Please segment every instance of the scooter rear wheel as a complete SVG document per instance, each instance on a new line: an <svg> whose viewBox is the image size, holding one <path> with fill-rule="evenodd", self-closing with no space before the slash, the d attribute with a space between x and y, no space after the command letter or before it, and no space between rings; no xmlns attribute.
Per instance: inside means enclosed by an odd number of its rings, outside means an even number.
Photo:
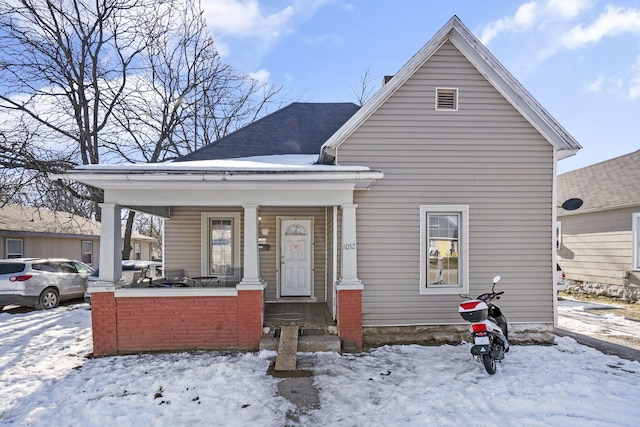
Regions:
<svg viewBox="0 0 640 427"><path fill-rule="evenodd" d="M496 359L489 354L483 354L482 357L483 364L487 372L488 373L492 375L496 373Z"/></svg>

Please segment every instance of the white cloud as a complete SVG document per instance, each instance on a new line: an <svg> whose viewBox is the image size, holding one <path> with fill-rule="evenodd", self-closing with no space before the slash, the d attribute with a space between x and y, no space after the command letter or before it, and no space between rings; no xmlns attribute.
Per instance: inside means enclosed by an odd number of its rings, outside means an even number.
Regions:
<svg viewBox="0 0 640 427"><path fill-rule="evenodd" d="M547 8L550 13L557 15L564 20L572 18L578 16L580 13L591 5L591 0L549 0L547 4Z"/></svg>
<svg viewBox="0 0 640 427"><path fill-rule="evenodd" d="M312 18L320 7L334 3L335 0L284 0L275 5L273 1L261 0L201 0L205 18L208 26L214 38L217 50L225 58L235 57L236 61L240 58L241 67L248 69L259 68L261 60L282 38L295 32L300 24Z"/></svg>
<svg viewBox="0 0 640 427"><path fill-rule="evenodd" d="M520 5L513 16L507 16L488 24L482 29L480 39L485 44L487 44L501 33L506 32L523 32L531 29L537 26L543 27L552 22L565 22L578 16L593 5L594 0L549 0L543 1L533 0Z"/></svg>
<svg viewBox="0 0 640 427"><path fill-rule="evenodd" d="M609 5L601 15L597 18L593 24L586 26L580 24L572 29L562 37L560 41L562 46L568 49L578 48L590 43L598 41L607 36L614 36L623 33L633 33L640 34L640 9L626 9L619 7Z"/></svg>
<svg viewBox="0 0 640 427"><path fill-rule="evenodd" d="M253 72L249 72L249 77L262 83L268 83L270 77L270 73L268 70L264 69L260 69L260 70Z"/></svg>
<svg viewBox="0 0 640 427"><path fill-rule="evenodd" d="M600 74L595 80L587 85L587 91L590 92L597 93L601 92L605 81L604 75Z"/></svg>
<svg viewBox="0 0 640 427"><path fill-rule="evenodd" d="M635 63L633 67L634 76L631 79L628 93L630 98L633 99L640 98L640 55L638 55Z"/></svg>
<svg viewBox="0 0 640 427"><path fill-rule="evenodd" d="M482 31L480 39L483 44L487 44L500 33L505 31L524 30L528 29L535 24L536 18L536 10L538 6L536 0L523 4L519 7L513 17L505 17L488 24Z"/></svg>
<svg viewBox="0 0 640 427"><path fill-rule="evenodd" d="M269 38L278 37L286 27L294 12L294 8L289 5L270 14L261 9L257 0L203 0L203 7L208 25L214 33L221 33L226 35L245 36L261 36Z"/></svg>

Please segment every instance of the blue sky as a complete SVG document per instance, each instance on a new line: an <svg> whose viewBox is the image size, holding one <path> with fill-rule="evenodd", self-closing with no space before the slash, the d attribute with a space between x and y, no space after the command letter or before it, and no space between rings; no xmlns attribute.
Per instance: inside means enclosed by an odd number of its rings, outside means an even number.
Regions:
<svg viewBox="0 0 640 427"><path fill-rule="evenodd" d="M543 0L525 1L503 0L392 0L201 0L217 47L227 63L264 81L283 86L287 101L322 102L355 102L353 92L367 69L376 90L385 75L392 75L420 49L454 14L464 23L532 94L584 147L577 155L559 162L558 171L562 173L632 152L640 148L640 3L636 0Z"/></svg>

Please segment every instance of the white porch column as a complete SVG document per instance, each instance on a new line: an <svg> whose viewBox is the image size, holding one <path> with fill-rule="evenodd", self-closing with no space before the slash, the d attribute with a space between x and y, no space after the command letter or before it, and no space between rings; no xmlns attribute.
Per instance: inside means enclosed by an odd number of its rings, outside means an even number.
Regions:
<svg viewBox="0 0 640 427"><path fill-rule="evenodd" d="M112 203L103 203L99 205L101 209L101 227L99 273L99 280L95 286L101 288L107 287L111 291L120 278L122 274L122 260L121 225L121 207Z"/></svg>
<svg viewBox="0 0 640 427"><path fill-rule="evenodd" d="M249 290L254 289L264 289L265 285L264 281L260 278L259 254L258 235L258 205L243 205L244 211L244 250L243 277L241 281L237 286L237 289Z"/></svg>
<svg viewBox="0 0 640 427"><path fill-rule="evenodd" d="M357 251L356 228L356 204L341 204L342 214L342 249L341 277L339 281L339 289L362 289L362 284L357 273Z"/></svg>

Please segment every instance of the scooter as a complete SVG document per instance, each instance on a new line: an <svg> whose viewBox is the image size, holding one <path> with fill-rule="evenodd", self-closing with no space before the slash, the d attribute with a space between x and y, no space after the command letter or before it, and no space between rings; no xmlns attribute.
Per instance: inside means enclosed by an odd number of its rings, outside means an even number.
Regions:
<svg viewBox="0 0 640 427"><path fill-rule="evenodd" d="M460 304L458 311L464 320L471 322L470 331L474 344L470 352L479 363L481 360L487 372L492 375L496 373L496 363L504 359L504 354L509 351L507 322L499 307L493 304L492 301L500 298L504 291L495 293L494 289L496 284L502 279L497 275L493 280L492 292L480 294L475 300L460 294L460 296L470 300Z"/></svg>

